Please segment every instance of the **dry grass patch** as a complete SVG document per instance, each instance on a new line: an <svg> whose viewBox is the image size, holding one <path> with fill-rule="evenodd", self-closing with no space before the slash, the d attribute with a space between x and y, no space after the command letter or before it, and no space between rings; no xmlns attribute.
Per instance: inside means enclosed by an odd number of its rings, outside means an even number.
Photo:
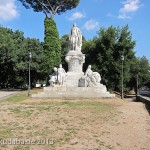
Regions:
<svg viewBox="0 0 150 150"><path fill-rule="evenodd" d="M37 145L0 145L0 148L7 149L17 150L22 149L31 149L35 150L42 149L44 150L49 149L84 149L91 148L100 149L100 147L107 147L107 149L112 149L111 145L108 145L102 141L98 138L103 134L101 130L99 130L104 124L110 120L115 116L114 112L118 105L118 103L114 104L110 102L111 100L82 100L76 100L72 101L68 100L56 100L44 99L46 100L28 98L25 93L21 93L0 103L1 105L0 114L1 112L0 125L0 135L1 139L10 139L8 138L16 139L14 138L25 140L29 139L36 140L53 140L54 142L53 144Z"/></svg>

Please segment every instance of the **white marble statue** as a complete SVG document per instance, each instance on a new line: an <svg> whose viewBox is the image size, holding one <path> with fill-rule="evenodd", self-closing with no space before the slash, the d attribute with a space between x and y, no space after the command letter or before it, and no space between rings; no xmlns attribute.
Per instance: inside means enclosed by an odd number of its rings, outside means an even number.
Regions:
<svg viewBox="0 0 150 150"><path fill-rule="evenodd" d="M82 34L80 30L76 25L76 22L75 24L74 22L73 27L71 30L71 35L69 37L70 44L71 50L76 51L81 51L82 41Z"/></svg>
<svg viewBox="0 0 150 150"><path fill-rule="evenodd" d="M50 79L49 82L51 87L53 87L57 84L58 78L58 70L55 66L53 70L54 70L54 73L51 75L49 75Z"/></svg>
<svg viewBox="0 0 150 150"><path fill-rule="evenodd" d="M60 63L59 68L54 67L54 73L48 77L50 77L49 84L50 82L50 86L54 87L54 86L58 85L62 86L60 85L64 85L66 78L66 73L64 69L62 67L62 63L61 65Z"/></svg>
<svg viewBox="0 0 150 150"><path fill-rule="evenodd" d="M62 68L62 64L60 64L58 70L58 77L59 85L64 85L65 83L66 77L66 73L64 69Z"/></svg>
<svg viewBox="0 0 150 150"><path fill-rule="evenodd" d="M100 74L97 72L93 72L91 69L91 65L89 65L85 73L85 77L87 84L88 87L100 87L101 83L100 85L101 78Z"/></svg>

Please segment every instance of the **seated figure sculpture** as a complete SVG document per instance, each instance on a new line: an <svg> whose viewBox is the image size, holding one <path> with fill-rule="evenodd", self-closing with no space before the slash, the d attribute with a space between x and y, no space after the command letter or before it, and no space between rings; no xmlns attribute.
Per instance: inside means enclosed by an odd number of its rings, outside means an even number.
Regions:
<svg viewBox="0 0 150 150"><path fill-rule="evenodd" d="M100 74L97 72L93 72L91 69L91 65L89 65L85 73L85 77L87 84L88 87L100 87L101 83L100 85L101 78Z"/></svg>
<svg viewBox="0 0 150 150"><path fill-rule="evenodd" d="M61 64L60 63L59 68L54 67L54 73L51 75L49 75L50 79L49 82L51 87L52 86L53 87L57 85L64 85L66 77L66 73L64 69L63 69Z"/></svg>
<svg viewBox="0 0 150 150"><path fill-rule="evenodd" d="M56 67L54 67L53 71L54 69L54 73L51 75L49 75L50 79L49 81L50 85L50 86L54 87L55 84L56 86L58 79L58 71Z"/></svg>

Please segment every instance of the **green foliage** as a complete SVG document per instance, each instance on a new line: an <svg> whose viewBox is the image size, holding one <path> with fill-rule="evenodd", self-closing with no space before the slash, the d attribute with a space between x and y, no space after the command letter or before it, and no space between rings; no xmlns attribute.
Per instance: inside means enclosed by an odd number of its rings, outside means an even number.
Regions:
<svg viewBox="0 0 150 150"><path fill-rule="evenodd" d="M22 93L18 94L14 96L12 96L6 99L5 102L8 102L6 101L14 103L22 102L24 100L28 99L29 97L28 98L27 93Z"/></svg>
<svg viewBox="0 0 150 150"><path fill-rule="evenodd" d="M132 62L131 63L131 78L130 85L136 89L136 83L138 79L138 83L139 87L142 87L144 85L150 86L150 65L148 59L144 56L140 58L134 58Z"/></svg>
<svg viewBox="0 0 150 150"><path fill-rule="evenodd" d="M120 90L121 88L121 68L122 66L121 55L124 55L125 59L123 63L124 67L124 85L126 89L124 90L128 90L128 86L127 85L129 82L131 78L130 72L132 59L133 59L135 54L133 50L135 45L135 41L132 41L132 36L130 31L128 31L128 26L123 27L121 28L117 28L112 26L107 29L103 28L100 29L97 36L88 42L83 51L86 53L86 67L90 64L92 65L93 69L94 70L100 73L102 77L102 83L106 85L110 90Z"/></svg>
<svg viewBox="0 0 150 150"><path fill-rule="evenodd" d="M61 60L62 64L66 71L67 69L68 71L68 66L65 60L65 57L68 51L69 41L69 35L65 35L61 37L61 53L62 55Z"/></svg>
<svg viewBox="0 0 150 150"><path fill-rule="evenodd" d="M25 8L29 9L30 8L34 8L32 9L36 12L44 12L47 18L49 13L50 14L50 18L53 19L53 18L56 13L59 14L66 12L68 10L72 10L70 9L76 8L80 1L81 0L43 0L45 1L37 0L19 0L25 7Z"/></svg>
<svg viewBox="0 0 150 150"><path fill-rule="evenodd" d="M65 35L61 37L61 43L62 55L65 56L66 55L68 51L69 41L69 35Z"/></svg>
<svg viewBox="0 0 150 150"><path fill-rule="evenodd" d="M34 83L42 76L40 71L40 64L42 59L43 47L39 40L35 39L24 38L23 33L19 31L18 30L14 32L10 29L0 27L0 75L1 73L0 80L0 87L3 88L7 87L16 88L22 87L27 85L28 81L28 56L30 51L32 54L31 73L31 77L32 83Z"/></svg>
<svg viewBox="0 0 150 150"><path fill-rule="evenodd" d="M83 46L82 49L82 51L85 55L86 53L85 62L83 66L83 68L84 72L85 72L89 64L93 64L95 63L91 63L95 61L93 60L96 58L93 58L94 54L94 51L96 47L96 43L92 40L88 40L90 41L86 41ZM92 66L93 69L93 65Z"/></svg>
<svg viewBox="0 0 150 150"><path fill-rule="evenodd" d="M53 20L49 18L45 18L44 24L45 26L45 30L44 47L44 59L42 63L43 63L43 73L44 71L46 75L49 75L52 71L52 69L56 66L58 66L61 62L61 45L58 32L57 29L56 24Z"/></svg>
<svg viewBox="0 0 150 150"><path fill-rule="evenodd" d="M30 51L32 53L31 66L31 76L32 84L36 84L34 83L38 81L38 80L42 80L46 79L44 77L44 75L41 69L44 56L43 49L43 44L39 41L40 40L27 38L24 40L25 44L26 54L27 52L28 56ZM27 61L29 61L29 57L30 56L25 57L27 58ZM25 53L24 55L26 55Z"/></svg>

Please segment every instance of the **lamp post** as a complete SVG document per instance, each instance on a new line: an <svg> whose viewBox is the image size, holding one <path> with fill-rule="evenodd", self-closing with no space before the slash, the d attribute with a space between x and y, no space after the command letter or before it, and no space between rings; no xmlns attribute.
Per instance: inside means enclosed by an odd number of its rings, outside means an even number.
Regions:
<svg viewBox="0 0 150 150"><path fill-rule="evenodd" d="M28 98L31 94L31 91L30 93L31 88L31 84L30 71L30 67L32 55L30 51L29 54L29 77L28 90Z"/></svg>
<svg viewBox="0 0 150 150"><path fill-rule="evenodd" d="M121 55L122 66L122 70L121 77L122 75L121 80L122 78L121 83L121 88L122 86L121 91L121 99L125 98L124 97L123 90L124 92L123 87L123 78L124 80L123 73L123 65L124 57L125 56Z"/></svg>
<svg viewBox="0 0 150 150"><path fill-rule="evenodd" d="M139 85L138 80L138 75L137 73L136 80L136 95L138 95L139 94L138 89L138 83Z"/></svg>

